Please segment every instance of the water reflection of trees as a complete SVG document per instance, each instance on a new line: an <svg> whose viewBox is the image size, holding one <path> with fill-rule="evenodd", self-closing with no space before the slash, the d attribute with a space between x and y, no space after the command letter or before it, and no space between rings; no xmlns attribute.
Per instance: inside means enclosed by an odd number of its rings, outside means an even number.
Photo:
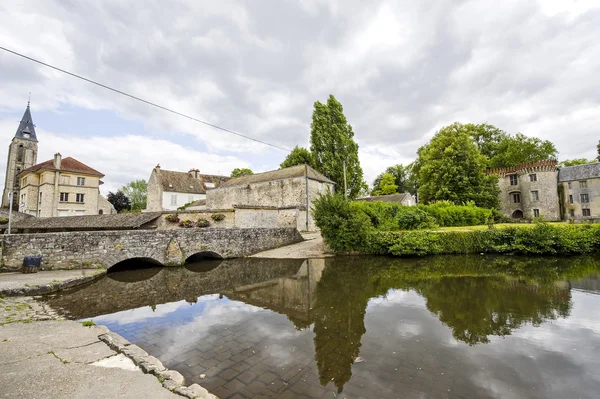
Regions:
<svg viewBox="0 0 600 399"><path fill-rule="evenodd" d="M600 270L598 259L586 258L567 259L563 258L541 258L533 259L501 257L497 258L460 256L418 259L360 258L339 258L329 260L317 287L315 308L313 312L316 357L321 383L326 384L332 380L340 392L345 384L351 377L351 367L359 353L362 335L366 332L364 318L369 299L384 295L391 289L414 290L425 298L428 309L451 329L455 338L471 345L489 342L490 336L506 336L527 322L537 326L545 321L568 316L571 308L570 289L567 280L580 278Z"/></svg>

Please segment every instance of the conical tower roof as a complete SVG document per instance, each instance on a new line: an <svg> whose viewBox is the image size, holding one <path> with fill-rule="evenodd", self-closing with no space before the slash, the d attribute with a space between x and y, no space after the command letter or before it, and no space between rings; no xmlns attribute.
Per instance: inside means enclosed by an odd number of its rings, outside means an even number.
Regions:
<svg viewBox="0 0 600 399"><path fill-rule="evenodd" d="M36 136L35 127L31 116L30 107L29 102L23 116L16 133L15 138L25 139L37 142L38 141Z"/></svg>

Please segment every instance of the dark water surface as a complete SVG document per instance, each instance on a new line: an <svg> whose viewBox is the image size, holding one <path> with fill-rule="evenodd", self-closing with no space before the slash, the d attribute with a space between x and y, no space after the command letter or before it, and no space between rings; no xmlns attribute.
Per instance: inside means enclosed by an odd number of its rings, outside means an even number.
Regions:
<svg viewBox="0 0 600 399"><path fill-rule="evenodd" d="M90 284L47 298L48 303L72 319L92 319L118 333L183 374L188 385L196 381L223 399L237 398L600 398L600 258L539 258L450 256L413 259L352 257L317 260L283 260L241 259L197 264L182 268L154 268L113 273Z"/></svg>

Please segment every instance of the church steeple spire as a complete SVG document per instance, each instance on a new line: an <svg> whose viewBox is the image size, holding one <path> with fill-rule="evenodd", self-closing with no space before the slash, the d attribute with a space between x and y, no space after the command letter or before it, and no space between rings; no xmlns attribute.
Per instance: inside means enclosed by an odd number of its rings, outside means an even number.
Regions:
<svg viewBox="0 0 600 399"><path fill-rule="evenodd" d="M31 116L30 105L30 101L28 101L28 104L21 121L15 135L15 138L25 139L37 142L38 141L36 136L35 127Z"/></svg>

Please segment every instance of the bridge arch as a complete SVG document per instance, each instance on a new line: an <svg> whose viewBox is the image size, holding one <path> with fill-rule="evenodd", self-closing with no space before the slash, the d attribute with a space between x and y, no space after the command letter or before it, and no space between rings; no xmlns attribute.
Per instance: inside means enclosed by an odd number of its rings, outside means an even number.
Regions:
<svg viewBox="0 0 600 399"><path fill-rule="evenodd" d="M214 251L210 251L204 250L205 251L200 251L192 254L185 259L185 264L203 261L208 260L220 260L224 259L224 257L218 253Z"/></svg>
<svg viewBox="0 0 600 399"><path fill-rule="evenodd" d="M124 258L126 259L116 260L112 259L106 263L107 271L113 272L125 270L139 269L153 267L164 267L163 263L151 257L147 257L143 256L138 257L134 256L135 257Z"/></svg>

